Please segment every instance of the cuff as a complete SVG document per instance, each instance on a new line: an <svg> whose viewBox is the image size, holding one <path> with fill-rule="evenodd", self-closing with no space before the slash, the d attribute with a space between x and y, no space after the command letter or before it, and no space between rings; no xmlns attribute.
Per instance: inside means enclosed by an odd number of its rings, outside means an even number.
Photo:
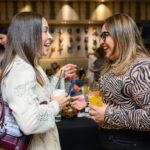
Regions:
<svg viewBox="0 0 150 150"><path fill-rule="evenodd" d="M54 115L56 116L61 110L61 108L58 102L56 101L52 101L49 103L53 106L54 110Z"/></svg>
<svg viewBox="0 0 150 150"><path fill-rule="evenodd" d="M113 108L111 106L107 106L106 111L105 109L104 120L105 122L111 124L114 112Z"/></svg>

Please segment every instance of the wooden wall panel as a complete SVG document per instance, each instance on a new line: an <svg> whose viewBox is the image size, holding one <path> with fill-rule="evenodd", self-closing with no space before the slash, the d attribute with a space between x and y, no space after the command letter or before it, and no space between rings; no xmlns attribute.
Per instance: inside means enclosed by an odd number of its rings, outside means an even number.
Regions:
<svg viewBox="0 0 150 150"><path fill-rule="evenodd" d="M146 18L146 8L145 3L140 3L140 9L141 11L140 16L140 20L145 20ZM144 10L144 11L143 12L143 10Z"/></svg>
<svg viewBox="0 0 150 150"><path fill-rule="evenodd" d="M50 3L49 2L45 2L44 5L44 15L46 18L50 18Z"/></svg>
<svg viewBox="0 0 150 150"><path fill-rule="evenodd" d="M36 9L37 13L42 14L43 14L43 11L44 7L43 9L42 5L43 7L42 2L36 2Z"/></svg>
<svg viewBox="0 0 150 150"><path fill-rule="evenodd" d="M17 2L16 5L18 9L18 12L25 11L23 10L24 6L24 2Z"/></svg>
<svg viewBox="0 0 150 150"><path fill-rule="evenodd" d="M5 21L7 19L6 14L6 10L7 12L6 7L6 2L0 2L0 10L1 14L0 12L1 21Z"/></svg>
<svg viewBox="0 0 150 150"><path fill-rule="evenodd" d="M119 13L124 13L124 4L126 3L122 2L120 3L119 4Z"/></svg>
<svg viewBox="0 0 150 150"><path fill-rule="evenodd" d="M72 6L74 10L77 15L78 20L80 17L79 18L79 13L80 9L78 3L76 2L75 1L72 5Z"/></svg>
<svg viewBox="0 0 150 150"><path fill-rule="evenodd" d="M130 6L129 8L130 3L123 3L123 13L128 14L129 14L130 10L129 12Z"/></svg>
<svg viewBox="0 0 150 150"><path fill-rule="evenodd" d="M96 9L95 9L95 20L100 20L103 15L104 11L101 9L101 6L103 7L101 4L95 3L96 4ZM101 6L100 5L101 5Z"/></svg>
<svg viewBox="0 0 150 150"><path fill-rule="evenodd" d="M85 15L85 19L89 19L90 13L90 3L86 3Z"/></svg>
<svg viewBox="0 0 150 150"><path fill-rule="evenodd" d="M113 3L114 7L114 9L113 12L114 10L113 14L116 14L120 12L120 3L119 2L115 2Z"/></svg>
<svg viewBox="0 0 150 150"><path fill-rule="evenodd" d="M96 10L97 6L96 4L98 3L93 3L92 7L93 9L91 16L90 20L91 19L92 20L96 20L97 18Z"/></svg>
<svg viewBox="0 0 150 150"><path fill-rule="evenodd" d="M96 4L92 2L90 4L90 14L91 14L89 18L91 20L95 20L94 13L94 12L96 8Z"/></svg>
<svg viewBox="0 0 150 150"><path fill-rule="evenodd" d="M8 18L9 20L13 17L14 13L14 11L13 2L9 2L11 3L8 3Z"/></svg>
<svg viewBox="0 0 150 150"><path fill-rule="evenodd" d="M50 15L49 13L50 19L54 19L58 16L55 15L55 6L53 2L49 2L50 10Z"/></svg>
<svg viewBox="0 0 150 150"><path fill-rule="evenodd" d="M58 3L54 3L54 8L55 8L54 12L55 10L56 19L58 20L62 20L63 19L62 12L62 6L61 8L62 4L57 2Z"/></svg>
<svg viewBox="0 0 150 150"><path fill-rule="evenodd" d="M128 2L124 1L120 2L114 1L116 2L105 2L103 3L94 1L88 2L81 2L83 1L77 2L78 1L70 2L58 2L52 1L54 2L44 1L31 2L23 1L15 1L11 2L5 1L1 1L0 4L0 21L3 22L7 21L8 22L12 17L12 16L18 12L32 10L44 15L47 19L54 20L62 20L67 18L67 20L97 20L104 19L110 15L118 13L123 13L128 14L134 19L139 22L145 20L149 19L150 21L150 2L148 1L137 2L133 1ZM64 4L68 4L69 6L70 11L67 11L71 13L67 15L63 8L62 8ZM104 12L99 11L97 8L100 4L105 4L106 8ZM109 13L107 9L107 7L109 9ZM101 14L98 13L102 12L101 13Z"/></svg>
<svg viewBox="0 0 150 150"><path fill-rule="evenodd" d="M130 11L131 15L131 16L134 20L136 17L136 4L133 2L130 3L131 7L130 7L132 11Z"/></svg>
<svg viewBox="0 0 150 150"><path fill-rule="evenodd" d="M147 19L150 20L150 1L147 6Z"/></svg>
<svg viewBox="0 0 150 150"><path fill-rule="evenodd" d="M87 19L86 18L85 11L86 13L86 4L83 2L81 2L80 5L80 18L83 20Z"/></svg>
<svg viewBox="0 0 150 150"><path fill-rule="evenodd" d="M108 2L107 5L110 11L110 16L113 14L112 9L113 11L113 6L112 2Z"/></svg>

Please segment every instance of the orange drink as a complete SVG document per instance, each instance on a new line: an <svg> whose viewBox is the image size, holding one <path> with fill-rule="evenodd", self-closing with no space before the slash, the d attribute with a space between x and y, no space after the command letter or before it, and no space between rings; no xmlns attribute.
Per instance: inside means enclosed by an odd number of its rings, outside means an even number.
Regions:
<svg viewBox="0 0 150 150"><path fill-rule="evenodd" d="M97 106L102 106L102 96L101 96L99 91L93 91L95 92L91 92L89 98L89 104Z"/></svg>

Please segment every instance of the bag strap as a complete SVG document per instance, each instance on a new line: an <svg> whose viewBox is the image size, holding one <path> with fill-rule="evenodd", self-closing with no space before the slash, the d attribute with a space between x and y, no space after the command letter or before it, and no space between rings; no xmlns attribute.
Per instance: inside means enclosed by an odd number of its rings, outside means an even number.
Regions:
<svg viewBox="0 0 150 150"><path fill-rule="evenodd" d="M5 112L4 101L0 98L1 111L0 122L0 126L3 127L4 126Z"/></svg>
<svg viewBox="0 0 150 150"><path fill-rule="evenodd" d="M6 128L4 126L5 126L5 103L2 98L0 98L0 105L1 105L1 116L0 116L0 125L2 130L5 130L3 132L0 132L0 138L3 138L6 135ZM7 105L7 102L6 105ZM3 127L4 127L4 128Z"/></svg>
<svg viewBox="0 0 150 150"><path fill-rule="evenodd" d="M7 102L4 101L2 97L0 97L0 103L2 110L1 111L0 122L0 126L3 127L4 126L5 114L5 105L7 105L9 107L8 105ZM4 75L2 78L1 86L3 83L4 78L6 78L6 77L10 72L13 66L14 62L11 62L13 63L9 65ZM9 109L10 109L11 108L9 108Z"/></svg>
<svg viewBox="0 0 150 150"><path fill-rule="evenodd" d="M10 109L7 103L7 102L4 101L2 97L0 97L0 103L1 107L0 105L1 109L0 122L0 126L3 131L1 132L0 133L0 138L3 138L6 134L7 129L5 127L5 107L8 107ZM5 73L2 77L1 84L1 88L3 83L4 85L3 81L7 75L8 75L12 68L14 63L12 61L12 65L11 63L7 68ZM2 88L1 89L2 91Z"/></svg>

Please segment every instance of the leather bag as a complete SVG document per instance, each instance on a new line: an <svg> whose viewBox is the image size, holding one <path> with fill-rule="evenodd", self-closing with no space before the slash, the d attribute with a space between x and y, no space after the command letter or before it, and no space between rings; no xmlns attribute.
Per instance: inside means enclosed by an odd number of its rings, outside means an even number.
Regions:
<svg viewBox="0 0 150 150"><path fill-rule="evenodd" d="M0 99L0 148L3 148L7 150L27 150L28 148L28 146L31 140L32 135L27 136L23 134L19 128L19 127L13 115L12 116L12 112L7 103L1 97Z"/></svg>

